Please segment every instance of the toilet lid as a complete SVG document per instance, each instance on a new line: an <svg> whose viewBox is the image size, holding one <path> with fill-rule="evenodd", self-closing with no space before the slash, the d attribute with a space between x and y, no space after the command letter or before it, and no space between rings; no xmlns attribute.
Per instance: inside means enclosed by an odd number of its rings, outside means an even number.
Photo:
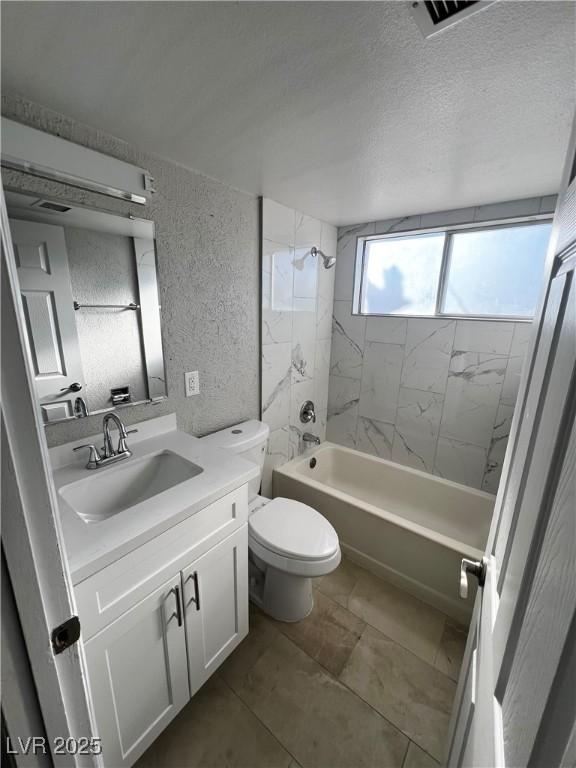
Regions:
<svg viewBox="0 0 576 768"><path fill-rule="evenodd" d="M305 560L316 560L328 558L337 551L339 544L337 533L329 522L313 508L297 501L279 497L259 508L249 518L249 534L266 548L288 557Z"/></svg>

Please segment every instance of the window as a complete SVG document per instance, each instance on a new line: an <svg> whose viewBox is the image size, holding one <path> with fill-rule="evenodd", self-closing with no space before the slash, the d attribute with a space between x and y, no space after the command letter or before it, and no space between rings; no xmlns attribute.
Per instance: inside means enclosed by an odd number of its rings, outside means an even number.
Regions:
<svg viewBox="0 0 576 768"><path fill-rule="evenodd" d="M355 310L356 314L520 318L531 318L534 314L542 282L544 263L551 227L550 220L534 222L427 232L413 232L400 235L367 237L359 241L356 271Z"/></svg>

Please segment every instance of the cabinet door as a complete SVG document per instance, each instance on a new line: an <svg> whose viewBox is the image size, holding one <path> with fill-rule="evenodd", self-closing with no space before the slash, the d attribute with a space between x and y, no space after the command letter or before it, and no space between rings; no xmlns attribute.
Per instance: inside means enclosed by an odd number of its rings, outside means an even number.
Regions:
<svg viewBox="0 0 576 768"><path fill-rule="evenodd" d="M182 571L185 623L189 663L190 689L192 696L248 633L248 530L246 524Z"/></svg>
<svg viewBox="0 0 576 768"><path fill-rule="evenodd" d="M186 644L181 612L181 581L179 573L84 644L93 707L99 735L102 740L104 765L116 768L132 765L190 698L188 679Z"/></svg>

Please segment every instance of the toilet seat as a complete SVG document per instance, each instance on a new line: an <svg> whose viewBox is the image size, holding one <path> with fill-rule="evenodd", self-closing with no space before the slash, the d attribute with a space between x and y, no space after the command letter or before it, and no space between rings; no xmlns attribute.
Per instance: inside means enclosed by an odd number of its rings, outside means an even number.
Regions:
<svg viewBox="0 0 576 768"><path fill-rule="evenodd" d="M290 574L306 577L316 577L330 572L340 563L341 555L337 533L329 522L314 509L300 502L283 498L278 498L257 507L249 519L249 547L252 553L268 565Z"/></svg>
<svg viewBox="0 0 576 768"><path fill-rule="evenodd" d="M255 510L249 519L249 532L252 539L258 541L263 547L285 557L308 561L324 560L331 557L338 549L339 545L337 533L329 522L313 508L295 500L278 497Z"/></svg>
<svg viewBox="0 0 576 768"><path fill-rule="evenodd" d="M307 578L313 578L323 576L331 572L339 565L341 558L341 552L339 547L335 553L326 559L316 560L302 560L281 555L265 547L256 540L252 538L249 533L249 552L267 566L289 575Z"/></svg>

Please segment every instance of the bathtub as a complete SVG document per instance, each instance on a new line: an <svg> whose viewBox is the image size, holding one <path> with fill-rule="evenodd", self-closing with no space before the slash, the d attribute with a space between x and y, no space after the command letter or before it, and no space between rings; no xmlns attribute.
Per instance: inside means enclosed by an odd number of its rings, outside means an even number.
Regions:
<svg viewBox="0 0 576 768"><path fill-rule="evenodd" d="M478 560L483 556L495 500L494 496L438 477L351 449L329 443L323 445L275 469L273 475L273 495L295 499L314 507L330 521L339 535L342 551L357 563L463 623L468 623L472 611L476 587L471 578L468 600L459 599L460 562L463 557Z"/></svg>

